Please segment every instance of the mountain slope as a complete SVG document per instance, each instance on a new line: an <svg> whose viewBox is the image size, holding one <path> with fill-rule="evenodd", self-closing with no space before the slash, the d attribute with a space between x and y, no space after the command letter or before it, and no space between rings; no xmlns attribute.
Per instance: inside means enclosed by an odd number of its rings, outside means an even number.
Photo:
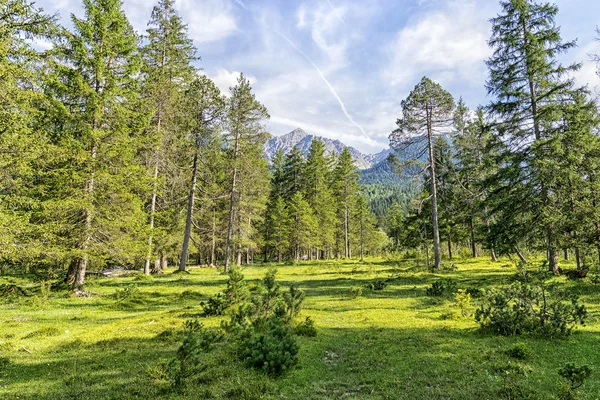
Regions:
<svg viewBox="0 0 600 400"><path fill-rule="evenodd" d="M335 140L312 135L299 128L285 135L273 137L268 141L264 148L264 155L267 160L271 160L274 156L277 150L281 149L285 153L289 152L296 146L304 155L308 154L312 140L315 138L320 140L325 144L326 154L340 154L344 148L348 148L353 157L356 167L362 170L369 168L387 158L391 150L384 150L379 153L366 155L351 146L347 146L339 140Z"/></svg>

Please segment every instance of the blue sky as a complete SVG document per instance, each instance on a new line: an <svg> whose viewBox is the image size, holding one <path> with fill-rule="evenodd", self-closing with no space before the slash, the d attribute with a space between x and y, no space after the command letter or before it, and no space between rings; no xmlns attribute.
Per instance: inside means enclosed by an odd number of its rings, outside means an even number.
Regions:
<svg viewBox="0 0 600 400"><path fill-rule="evenodd" d="M488 101L484 87L487 72L483 61L491 54L486 42L490 32L489 20L499 12L497 0L177 0L176 4L188 28L202 59L197 65L224 91L233 85L240 70L250 78L258 98L269 110L272 119L266 124L273 135L281 135L299 126L311 133L340 140L368 153L388 147L387 137L400 113L400 103L424 74L437 81L456 97L463 96L469 106L473 108ZM594 40L596 26L600 26L600 0L556 0L560 9L558 20L564 39L578 39L579 47L564 57L564 62L584 62L584 68L575 76L578 82L600 90L600 79L595 73L595 66L589 59L589 53L600 53L600 48ZM135 29L144 33L154 0L124 0L124 8ZM38 0L37 4L49 12L58 12L67 26L70 13L82 16L81 0Z"/></svg>

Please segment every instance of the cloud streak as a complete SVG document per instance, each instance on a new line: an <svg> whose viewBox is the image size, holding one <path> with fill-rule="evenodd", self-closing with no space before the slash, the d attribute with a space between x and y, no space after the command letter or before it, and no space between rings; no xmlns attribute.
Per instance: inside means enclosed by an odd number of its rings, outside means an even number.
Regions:
<svg viewBox="0 0 600 400"><path fill-rule="evenodd" d="M322 81L326 84L332 94L339 104L342 111L348 120L355 126L359 129L365 138L371 140L364 130L361 125L356 122L347 110L346 106L334 88L327 79L321 70L313 60L292 41L286 36L279 32L275 30L273 31L282 38L311 64L317 72Z"/></svg>

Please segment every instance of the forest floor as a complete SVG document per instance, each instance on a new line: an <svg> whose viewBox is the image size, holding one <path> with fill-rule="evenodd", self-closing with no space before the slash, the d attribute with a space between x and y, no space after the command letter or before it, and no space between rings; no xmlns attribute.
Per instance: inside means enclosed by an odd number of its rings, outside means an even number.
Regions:
<svg viewBox="0 0 600 400"><path fill-rule="evenodd" d="M500 287L511 282L517 270L508 260L492 263L480 258L453 260L458 268L434 274L416 266L415 260L387 261L306 262L295 265L278 265L277 279L283 286L294 282L307 294L299 320L311 316L318 330L317 338L300 337L299 365L283 377L274 379L243 366L226 346L211 353L207 368L200 377L180 391L171 390L163 372L181 344L181 332L184 321L197 318L208 327L216 327L228 316L202 318L200 301L224 289L227 276L214 269L190 268L190 274L173 274L172 270L151 279L135 277L90 277L85 287L94 294L89 298L73 298L62 292L12 299L0 299L0 399L211 399L490 399L556 399L561 380L557 371L568 362L591 365L593 372L580 391L583 399L599 399L600 390L600 285L596 286L589 280L568 281L563 276L555 279L580 295L590 314L585 327L578 328L567 340L551 340L526 337L502 337L481 333L472 316L463 316L456 306L452 294L439 298L425 296L425 289L438 279L453 278L459 289ZM259 281L264 275L268 266L254 266L241 269L248 281ZM506 352L518 343L530 349L532 354L524 360L512 359ZM0 283L34 284L31 276L0 275ZM383 291L372 291L364 286L376 279L387 279L389 284ZM138 288L134 296L119 300L113 294L133 285ZM362 288L362 295L352 299L351 288ZM479 299L472 299L474 309Z"/></svg>

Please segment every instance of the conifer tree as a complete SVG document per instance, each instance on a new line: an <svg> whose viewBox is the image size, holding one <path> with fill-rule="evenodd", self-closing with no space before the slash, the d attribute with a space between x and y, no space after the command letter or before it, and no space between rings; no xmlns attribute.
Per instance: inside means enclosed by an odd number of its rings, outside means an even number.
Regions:
<svg viewBox="0 0 600 400"><path fill-rule="evenodd" d="M144 93L153 115L148 131L147 164L152 176L152 192L150 200L148 249L144 269L147 275L150 270L150 263L153 252L153 243L156 239L155 227L158 197L165 196L168 192L164 187L164 181L173 178L168 176L170 165L173 161L165 148L170 145L178 134L176 111L185 83L191 80L195 70L192 64L197 59L192 40L188 36L187 29L174 7L174 0L160 0L153 9L145 38L147 42L142 49L143 61ZM173 198L162 203L173 204Z"/></svg>
<svg viewBox="0 0 600 400"><path fill-rule="evenodd" d="M296 192L289 201L289 219L290 223L289 234L291 251L295 260L300 260L303 250L308 250L310 246L314 245L314 237L317 226L317 221L314 215L313 211L301 192Z"/></svg>
<svg viewBox="0 0 600 400"><path fill-rule="evenodd" d="M305 158L301 151L295 146L290 153L285 156L284 166L283 170L284 174L284 197L288 202L297 193L304 191L303 183L304 174L304 170L306 162Z"/></svg>
<svg viewBox="0 0 600 400"><path fill-rule="evenodd" d="M212 154L208 150L215 141L219 134L220 125L225 113L226 100L214 83L207 76L201 76L193 81L185 92L182 121L191 144L192 153L191 158L191 172L185 228L179 267L179 271L185 271L188 257L194 209L194 204L197 194L198 171L201 167L200 163L207 166L203 156Z"/></svg>
<svg viewBox="0 0 600 400"><path fill-rule="evenodd" d="M46 169L42 160L47 159L50 152L46 130L37 122L43 109L44 95L38 88L43 85L45 77L43 70L47 65L42 54L34 50L27 40L32 39L52 39L56 30L54 17L46 15L31 2L23 0L8 0L0 3L0 75L0 264L4 260L23 263L34 259L39 262L53 251L49 239L42 245L34 237L44 238L36 234L35 224L32 220L35 210L40 210L40 186L34 184ZM46 239L53 237L50 226L44 227Z"/></svg>
<svg viewBox="0 0 600 400"><path fill-rule="evenodd" d="M242 217L239 213L241 192L240 187L249 187L252 183L253 174L249 173L253 165L248 165L247 174L240 176L243 167L244 156L248 161L252 156L256 157L262 151L262 147L267 137L261 122L269 117L267 110L261 103L257 101L247 78L241 74L235 87L231 88L231 96L228 103L228 110L226 118L226 141L230 151L231 169L231 179L229 189L229 206L228 225L225 248L225 269L229 270L232 247L232 241L235 224L240 227ZM266 164L258 161L258 167L266 169ZM238 251L242 243L237 243ZM262 182L255 182L257 186Z"/></svg>
<svg viewBox="0 0 600 400"><path fill-rule="evenodd" d="M331 168L325 153L325 148L324 143L317 139L313 139L304 168L302 182L302 187L304 188L306 199L314 212L318 222L317 233L318 239L316 257L318 259L329 253L334 241L334 236L336 212L334 203L333 194L330 187L331 176Z"/></svg>
<svg viewBox="0 0 600 400"><path fill-rule="evenodd" d="M82 288L88 263L92 260L100 265L110 260L131 264L140 254L140 237L145 231L141 224L145 217L141 197L145 192L143 186L143 171L137 161L140 133L145 126L145 115L139 112L140 107L139 92L136 82L140 66L136 36L123 11L121 0L84 0L85 15L83 19L72 16L74 28L57 47L58 56L54 72L55 78L48 87L48 92L53 95L55 107L53 118L54 126L49 127L56 143L60 145L62 162L56 166L54 198L50 209L53 218L64 225L64 241L70 248L71 260L66 280L75 289Z"/></svg>
<svg viewBox="0 0 600 400"><path fill-rule="evenodd" d="M438 215L437 179L434 152L435 137L444 132L452 126L454 103L452 96L439 85L425 76L409 95L402 103L402 117L397 122L398 128L390 135L391 147L400 153L409 147L415 147L419 149L416 159L419 160L424 154L428 154L428 163L427 167L430 179L430 185L434 251L434 268L441 269L440 242Z"/></svg>
<svg viewBox="0 0 600 400"><path fill-rule="evenodd" d="M282 262L284 253L286 252L290 245L290 225L289 214L285 202L281 196L278 196L275 201L271 212L266 223L271 227L271 235L268 239L268 245L273 249L276 254L278 262Z"/></svg>
<svg viewBox="0 0 600 400"><path fill-rule="evenodd" d="M351 258L350 234L352 213L356 200L359 188L358 181L359 175L352 159L352 156L348 148L344 148L338 159L336 160L332 176L333 181L332 186L335 200L337 204L337 209L339 231L338 235L343 241L343 254L345 258Z"/></svg>
<svg viewBox="0 0 600 400"><path fill-rule="evenodd" d="M369 245L375 240L373 239L380 239L375 228L375 218L372 212L369 208L364 196L360 195L357 199L354 218L355 222L355 234L357 239L360 256L360 261L364 261L365 250L372 246Z"/></svg>
<svg viewBox="0 0 600 400"><path fill-rule="evenodd" d="M500 121L498 134L506 144L498 182L503 182L496 194L513 202L504 206L512 209L508 219L521 222L522 226L518 231L532 233L529 237L543 243L547 254L548 264L551 271L558 272L558 256L559 236L556 227L559 200L556 194L556 190L546 178L552 175L553 155L549 144L557 133L563 101L571 97L573 89L573 81L567 74L580 68L579 63L565 67L558 63L557 57L575 46L575 42L563 42L555 22L558 9L555 5L528 0L507 0L500 2L502 13L492 20L492 34L489 44L494 53L487 62L490 77L486 85L488 92L493 98L488 108Z"/></svg>

